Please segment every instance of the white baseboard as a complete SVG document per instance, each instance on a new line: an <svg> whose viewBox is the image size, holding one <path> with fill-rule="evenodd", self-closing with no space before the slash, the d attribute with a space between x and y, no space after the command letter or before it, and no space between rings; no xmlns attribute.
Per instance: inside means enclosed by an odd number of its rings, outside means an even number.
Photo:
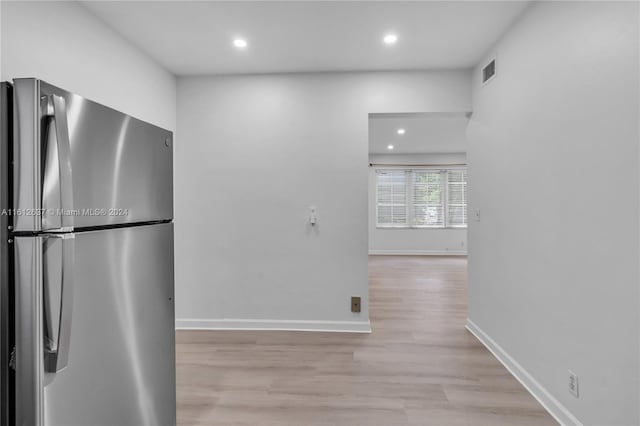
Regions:
<svg viewBox="0 0 640 426"><path fill-rule="evenodd" d="M501 347L474 323L468 318L466 327L503 365L524 387L549 413L554 419L564 426L583 426L581 422L564 406L555 398L537 381L514 359Z"/></svg>
<svg viewBox="0 0 640 426"><path fill-rule="evenodd" d="M277 331L305 331L328 332L367 333L371 333L370 321L313 321L303 320L299 321L291 320L272 320L250 319L176 319L176 329L181 330L254 330Z"/></svg>
<svg viewBox="0 0 640 426"><path fill-rule="evenodd" d="M425 250L369 250L368 254L371 255L420 255L443 256L464 256L468 255L466 251L447 251Z"/></svg>

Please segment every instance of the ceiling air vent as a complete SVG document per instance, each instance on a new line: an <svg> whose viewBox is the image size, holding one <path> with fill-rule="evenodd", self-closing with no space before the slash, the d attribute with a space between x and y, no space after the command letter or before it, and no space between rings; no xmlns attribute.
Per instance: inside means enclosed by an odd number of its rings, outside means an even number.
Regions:
<svg viewBox="0 0 640 426"><path fill-rule="evenodd" d="M483 84L486 83L494 77L496 72L496 66L495 59L494 57L482 70L482 80Z"/></svg>

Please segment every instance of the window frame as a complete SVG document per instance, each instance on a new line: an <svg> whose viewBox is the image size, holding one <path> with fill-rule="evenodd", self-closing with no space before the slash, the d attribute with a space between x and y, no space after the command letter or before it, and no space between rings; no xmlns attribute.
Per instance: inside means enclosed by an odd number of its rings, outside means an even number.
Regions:
<svg viewBox="0 0 640 426"><path fill-rule="evenodd" d="M375 167L374 172L375 196L375 225L376 229L468 229L468 197L465 199L467 215L466 220L464 225L451 225L449 222L449 172L454 170L467 172L467 166L418 166L408 167L399 165L395 166ZM415 177L414 172L425 170L436 171L443 174L443 178L440 183L442 198L442 225L415 225L414 183ZM407 178L405 182L405 188L406 198L405 202L406 210L406 224L380 224L379 220L378 183L378 174L382 172L389 172L391 171L403 171L407 174ZM468 187L468 180L466 184Z"/></svg>

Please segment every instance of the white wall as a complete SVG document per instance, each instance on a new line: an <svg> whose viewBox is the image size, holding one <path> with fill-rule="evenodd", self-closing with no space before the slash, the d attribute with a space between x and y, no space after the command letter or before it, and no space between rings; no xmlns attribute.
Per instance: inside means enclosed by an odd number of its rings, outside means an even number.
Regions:
<svg viewBox="0 0 640 426"><path fill-rule="evenodd" d="M175 108L176 85L175 77L134 47L78 3L56 1L34 2L22 2L2 1L0 5L1 13L1 79L5 81L21 77L35 77L159 126L174 130L176 117Z"/></svg>
<svg viewBox="0 0 640 426"><path fill-rule="evenodd" d="M467 253L467 230L450 228L445 229L405 228L376 228L376 168L375 164L390 165L455 165L466 164L466 153L454 154L392 154L388 155L376 154L369 155L369 162L374 165L369 170L369 254L376 254L403 255L407 254L424 255L435 255L448 254L463 255Z"/></svg>
<svg viewBox="0 0 640 426"><path fill-rule="evenodd" d="M467 111L470 107L470 74L466 71L440 72L301 74L178 78L178 127L181 143L176 146L176 260L177 286L176 303L178 324L184 327L316 328L358 330L368 330L367 216L368 112L393 112ZM350 313L349 298L358 294L364 299L361 315ZM309 205L317 205L319 222L313 230L306 224Z"/></svg>
<svg viewBox="0 0 640 426"><path fill-rule="evenodd" d="M470 125L468 158L471 211L481 208L481 222L471 221L469 231L469 317L473 327L502 357L564 422L577 420L590 425L636 425L640 422L639 403L639 177L638 120L639 108L638 3L592 2L535 2L489 55L497 56L497 76L485 86L480 85L480 68L473 75L473 115ZM576 400L568 391L568 368L579 375L580 397Z"/></svg>

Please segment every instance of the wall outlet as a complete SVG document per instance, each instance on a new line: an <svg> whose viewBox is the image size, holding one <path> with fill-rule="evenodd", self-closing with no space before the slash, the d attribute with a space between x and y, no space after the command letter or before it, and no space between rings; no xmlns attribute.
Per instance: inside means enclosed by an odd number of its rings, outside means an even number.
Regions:
<svg viewBox="0 0 640 426"><path fill-rule="evenodd" d="M481 217L481 210L479 209L475 209L474 212L475 221L478 222L480 221Z"/></svg>
<svg viewBox="0 0 640 426"><path fill-rule="evenodd" d="M570 370L568 370L568 379L569 391L574 397L579 398L579 382L578 375L576 374Z"/></svg>
<svg viewBox="0 0 640 426"><path fill-rule="evenodd" d="M361 298L357 296L353 296L352 298L351 296L351 312L356 313L360 313L361 311Z"/></svg>

